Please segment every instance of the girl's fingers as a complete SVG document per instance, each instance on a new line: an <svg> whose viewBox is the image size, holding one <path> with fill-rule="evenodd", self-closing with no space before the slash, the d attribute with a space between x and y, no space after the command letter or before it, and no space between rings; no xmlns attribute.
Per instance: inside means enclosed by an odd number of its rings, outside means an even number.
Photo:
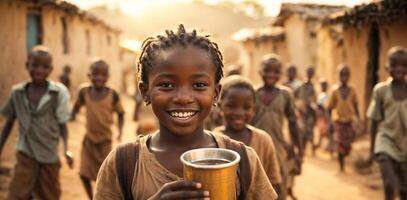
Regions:
<svg viewBox="0 0 407 200"><path fill-rule="evenodd" d="M171 191L188 190L193 190L200 189L202 187L200 183L198 183L190 181L180 180L181 181L177 181L165 184L164 187L166 191Z"/></svg>
<svg viewBox="0 0 407 200"><path fill-rule="evenodd" d="M169 192L165 194L164 194L160 197L165 200L173 200L186 199L196 199L209 200L209 193L208 191L200 190L186 190L182 191L177 191Z"/></svg>

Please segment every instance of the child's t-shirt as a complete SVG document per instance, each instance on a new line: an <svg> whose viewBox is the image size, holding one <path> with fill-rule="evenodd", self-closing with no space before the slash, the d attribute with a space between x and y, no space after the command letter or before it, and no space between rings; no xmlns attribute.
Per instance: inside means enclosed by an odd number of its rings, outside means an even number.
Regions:
<svg viewBox="0 0 407 200"><path fill-rule="evenodd" d="M10 96L4 107L2 108L1 113L7 118L11 118L15 117L17 119L19 126L17 146L17 151L21 152L41 163L54 163L59 160L58 153L58 146L60 134L58 124L65 124L70 118L69 100L70 96L66 87L60 83L48 81L48 87L46 92L41 98L37 106L32 105L32 104L27 97L27 90L28 83L23 83L13 86Z"/></svg>
<svg viewBox="0 0 407 200"><path fill-rule="evenodd" d="M247 125L252 134L249 142L248 146L252 147L256 152L270 181L273 184L280 184L282 181L280 170L280 165L279 165L274 144L274 143L269 134L262 130L249 125ZM213 132L218 133L225 134L225 126L221 126L214 129Z"/></svg>
<svg viewBox="0 0 407 200"><path fill-rule="evenodd" d="M373 92L373 96L366 115L372 120L381 121L376 137L375 144L375 154L384 153L390 156L394 159L400 162L407 162L407 99L401 100L394 100L391 84L391 80L383 82L376 85Z"/></svg>
<svg viewBox="0 0 407 200"><path fill-rule="evenodd" d="M99 100L95 100L91 98L90 93L90 87L86 87L81 89L79 100L78 102L85 105L86 111L86 137L90 139L94 143L99 143L111 140L112 138L112 133L111 126L113 123L113 116L114 112L121 113L125 113L120 100L117 93L114 90L109 88L108 94L103 98Z"/></svg>
<svg viewBox="0 0 407 200"><path fill-rule="evenodd" d="M356 112L354 107L357 103L357 99L355 90L353 87L349 87L349 93L346 98L346 99L343 98L340 92L339 86L335 86L333 91L332 94L328 100L327 104L327 108L332 110L332 119L333 121L346 122L352 122L356 116Z"/></svg>
<svg viewBox="0 0 407 200"><path fill-rule="evenodd" d="M152 152L150 152L147 146L147 142L151 135L148 135L140 138L139 158L135 170L135 174L133 178L133 189L132 191L134 199L141 200L146 200L155 194L164 184L183 179L171 172L161 165ZM95 198L97 200L114 200L123 199L116 172L116 150L113 150L108 156L102 165L97 178ZM251 177L252 182L248 191L248 196L247 200L265 200L276 199L277 195L270 183L257 155L253 148L247 147L247 153L251 169L252 170ZM223 135L217 134L212 134L219 148L225 148L226 146L224 142Z"/></svg>

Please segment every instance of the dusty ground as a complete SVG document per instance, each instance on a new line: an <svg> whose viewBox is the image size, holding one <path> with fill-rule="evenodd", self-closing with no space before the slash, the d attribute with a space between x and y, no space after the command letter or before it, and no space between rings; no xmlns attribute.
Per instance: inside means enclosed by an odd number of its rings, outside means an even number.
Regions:
<svg viewBox="0 0 407 200"><path fill-rule="evenodd" d="M338 173L338 167L335 161L327 154L321 151L317 152L317 157L307 156L303 168L303 172L301 176L296 179L296 183L295 192L299 200L367 200L382 199L383 194L380 188L380 180L376 171L369 175L360 175L353 170L352 163L360 153L366 152L367 146L366 140L363 140L355 145L355 150L349 162L347 173L343 174ZM77 121L69 123L69 146L76 157L75 169L69 169L63 159L61 172L62 196L62 200L82 199L86 199L85 192L78 176L79 158L80 147L84 132L84 119L83 115L79 115ZM137 124L131 120L134 103L128 98L124 98L125 102L125 108L127 112L125 128L123 141L132 141ZM15 153L14 146L16 139L15 132L8 140L0 161L0 166L8 168L12 168L15 161ZM7 191L10 179L10 175L0 175L0 199L4 199ZM151 116L147 110L142 116Z"/></svg>

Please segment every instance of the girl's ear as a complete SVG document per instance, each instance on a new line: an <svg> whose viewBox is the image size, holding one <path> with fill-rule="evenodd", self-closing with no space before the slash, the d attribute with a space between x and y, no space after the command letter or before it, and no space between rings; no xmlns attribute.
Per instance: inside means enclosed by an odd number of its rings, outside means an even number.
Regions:
<svg viewBox="0 0 407 200"><path fill-rule="evenodd" d="M147 104L151 103L150 102L150 98L148 92L148 85L145 83L141 81L140 80L138 87L139 87L139 91L142 97L144 102Z"/></svg>
<svg viewBox="0 0 407 200"><path fill-rule="evenodd" d="M215 92L214 103L218 103L220 95L222 85L221 87L221 84L217 84L217 86L215 88Z"/></svg>

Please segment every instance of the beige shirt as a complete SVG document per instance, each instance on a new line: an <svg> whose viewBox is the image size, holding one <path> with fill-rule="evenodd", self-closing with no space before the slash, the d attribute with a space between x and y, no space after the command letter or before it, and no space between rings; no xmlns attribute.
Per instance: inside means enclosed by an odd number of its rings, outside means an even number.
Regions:
<svg viewBox="0 0 407 200"><path fill-rule="evenodd" d="M327 104L327 108L332 110L332 119L333 121L346 122L353 122L356 116L355 105L357 104L357 100L356 93L354 88L350 87L350 91L345 100L340 93L339 86L335 86L334 90L333 90L332 94L328 100Z"/></svg>
<svg viewBox="0 0 407 200"><path fill-rule="evenodd" d="M393 97L391 85L391 78L390 80L377 84L374 89L372 100L369 106L367 114L370 119L378 121L381 121L376 137L375 144L375 153L385 153L394 159L400 162L407 162L407 99L401 100L395 100Z"/></svg>
<svg viewBox="0 0 407 200"><path fill-rule="evenodd" d="M133 178L133 196L135 200L146 200L155 194L164 184L182 179L162 166L156 158L154 154L150 152L147 146L147 141L150 136L145 136L140 139L140 146L139 159L136 165L135 174ZM116 172L116 164L115 162L116 150L113 150L104 161L99 172L96 184L95 200L114 200L123 199ZM252 172L252 180L251 185L248 191L248 200L265 200L276 199L277 195L270 183L257 155L253 149L247 146L247 152ZM213 134L219 148L226 148L222 137L226 137L219 134Z"/></svg>
<svg viewBox="0 0 407 200"><path fill-rule="evenodd" d="M274 184L278 184L282 182L280 170L280 166L278 161L275 148L274 143L269 134L262 130L249 125L246 125L252 133L249 143L249 146L253 148L256 152L271 183ZM225 126L215 128L213 131L217 133L225 134Z"/></svg>
<svg viewBox="0 0 407 200"><path fill-rule="evenodd" d="M288 121L296 121L295 109L294 102L294 98L292 94L290 89L284 86L276 86L280 91L279 93L271 103L270 105L264 105L261 101L257 93L256 107L256 111L252 123L252 125L267 132L271 137L275 145L277 155L279 162L283 169L286 167L285 162L286 164L287 156L286 147L288 144L284 137L283 132L284 119L287 118Z"/></svg>
<svg viewBox="0 0 407 200"><path fill-rule="evenodd" d="M90 139L94 143L99 143L111 140L112 136L112 132L111 127L113 123L113 116L114 112L119 113L124 113L124 111L120 99L115 102L113 96L115 92L114 90L109 88L108 94L103 98L99 100L93 100L90 95L90 87L86 87L81 89L81 93L85 96L79 98L83 98L83 101L79 100L78 103L85 105L86 111L86 137Z"/></svg>

